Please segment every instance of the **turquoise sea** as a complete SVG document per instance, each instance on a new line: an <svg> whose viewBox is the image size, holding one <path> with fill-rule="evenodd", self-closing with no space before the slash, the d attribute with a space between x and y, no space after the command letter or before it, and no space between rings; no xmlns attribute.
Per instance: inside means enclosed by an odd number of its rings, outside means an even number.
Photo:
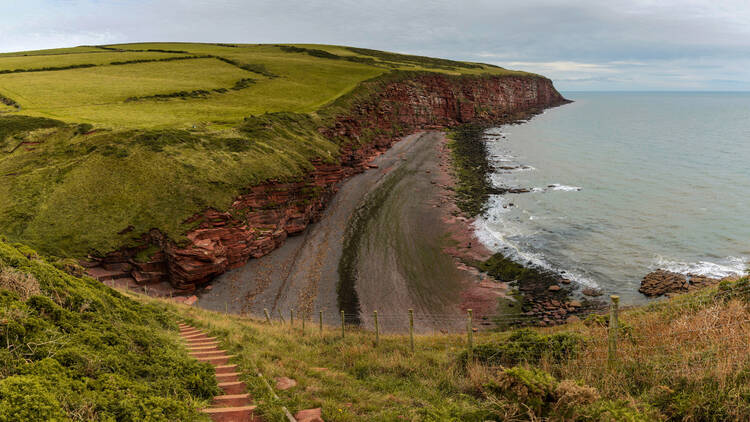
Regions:
<svg viewBox="0 0 750 422"><path fill-rule="evenodd" d="M750 93L660 92L563 92L574 103L551 109L525 123L490 129L485 134L491 161L496 168L491 180L498 186L528 188L533 192L492 197L486 214L476 222L477 235L489 248L504 252L520 262L536 264L566 274L580 285L598 286L608 293L619 293L625 302L636 303L646 300L637 291L642 277L653 269L661 268L679 272L704 274L718 277L745 271L750 257Z"/></svg>

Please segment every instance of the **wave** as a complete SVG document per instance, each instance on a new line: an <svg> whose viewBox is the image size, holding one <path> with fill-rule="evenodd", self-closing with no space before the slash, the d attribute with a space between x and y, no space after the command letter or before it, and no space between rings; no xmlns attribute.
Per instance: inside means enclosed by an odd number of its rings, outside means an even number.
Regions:
<svg viewBox="0 0 750 422"><path fill-rule="evenodd" d="M721 278L736 275L743 275L746 271L748 263L747 258L737 257L728 257L718 262L701 261L695 262L684 262L672 260L659 256L655 259L651 269L662 269L673 272L684 274L692 274L705 276L715 278Z"/></svg>
<svg viewBox="0 0 750 422"><path fill-rule="evenodd" d="M557 191L581 191L583 187L571 186L564 185L558 184L552 184L548 185L549 189Z"/></svg>
<svg viewBox="0 0 750 422"><path fill-rule="evenodd" d="M521 229L502 217L508 210L501 206L491 208L499 213L493 216L487 215L477 218L474 222L475 235L482 244L493 252L502 252L505 257L525 266L532 266L556 273L580 285L587 287L598 288L598 284L589 278L577 272L555 266L547 261L542 254L524 250L509 238L517 236L523 236ZM493 230L490 226L503 226L503 230ZM501 199L497 198L490 200L497 203L502 203Z"/></svg>

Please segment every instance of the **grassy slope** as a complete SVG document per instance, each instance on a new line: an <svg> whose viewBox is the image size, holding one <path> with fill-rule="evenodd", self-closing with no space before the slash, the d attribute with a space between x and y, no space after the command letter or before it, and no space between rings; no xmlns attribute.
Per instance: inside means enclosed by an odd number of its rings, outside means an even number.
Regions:
<svg viewBox="0 0 750 422"><path fill-rule="evenodd" d="M309 322L304 335L298 318L294 328L244 319L182 306L176 307L178 313L221 338L223 345L239 355L245 378L255 383L254 392L265 392L261 382L253 380L256 366L268 377L290 377L298 380L299 386L280 393L281 403L293 410L322 406L325 421L387 420L447 421L523 420L638 421L661 420L742 420L750 419L750 388L747 383L750 372L749 316L750 284L748 279L622 312L618 362L611 369L607 363L607 322L605 317L591 317L586 321L548 329L518 330L500 333L475 333L475 359L466 364L465 335L417 335L415 354L410 353L408 337L401 335L382 335L380 348L373 348L374 334L350 328L343 341L337 328L328 326L320 336L316 322ZM268 420L283 420L279 414L269 411Z"/></svg>
<svg viewBox="0 0 750 422"><path fill-rule="evenodd" d="M0 116L0 185L0 231L13 240L27 243L43 252L63 256L84 256L88 253L104 253L130 243L151 228L159 228L176 240L190 227L181 224L187 217L208 207L226 209L243 188L271 179L290 180L309 172L311 158L335 159L340 145L319 135L317 129L357 98L366 96L378 83L363 81L403 77L402 70L465 74L530 75L490 66L331 46L308 45L302 46L244 45L233 47L210 44L152 43L30 52L26 55L0 55L0 68L14 68L21 62L30 69L52 65L98 63L95 67L39 72L0 74L0 94L18 103L20 110L2 104ZM114 65L106 63L147 58L183 57L187 55L221 57L209 58ZM169 99L142 99L151 96L178 93L182 96ZM88 128L78 128L79 123L91 124L98 131L86 135ZM241 89L231 89L245 78L254 81ZM135 229L125 234L118 234L131 225Z"/></svg>
<svg viewBox="0 0 750 422"><path fill-rule="evenodd" d="M79 420L162 421L205 420L195 409L205 406L210 398L218 392L211 366L194 361L179 344L176 324L164 305L138 303L92 279L71 276L56 267L76 270L74 265L62 262L50 263L40 258L29 248L0 241L0 421L47 421Z"/></svg>

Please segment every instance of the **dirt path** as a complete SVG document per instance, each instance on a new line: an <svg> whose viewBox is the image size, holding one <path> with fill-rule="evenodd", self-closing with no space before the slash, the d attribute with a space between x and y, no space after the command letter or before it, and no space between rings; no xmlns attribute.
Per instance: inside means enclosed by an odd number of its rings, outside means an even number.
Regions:
<svg viewBox="0 0 750 422"><path fill-rule="evenodd" d="M416 133L406 137L372 162L377 166L344 182L327 208L320 222L310 225L302 235L287 239L283 246L264 257L252 260L242 267L224 274L215 281L211 290L200 295L198 306L224 312L226 303L229 312L262 315L266 308L277 318L280 312L287 319L292 308L298 316L302 310L317 319L317 312L323 309L325 321L333 324L339 321L339 307L337 289L339 282L339 267L341 260L350 265L349 276L353 275L364 324L369 325L372 311L378 309L385 330L401 330L408 325L407 309L412 308L417 316L415 323L419 331L446 330L460 326L462 291L476 284L478 275L457 268L454 258L444 252L445 248L455 246L446 226L446 192L441 186L448 182L444 168L444 134L440 132ZM430 319L422 315L449 315ZM364 218L350 220L353 214ZM342 254L346 242L346 253Z"/></svg>

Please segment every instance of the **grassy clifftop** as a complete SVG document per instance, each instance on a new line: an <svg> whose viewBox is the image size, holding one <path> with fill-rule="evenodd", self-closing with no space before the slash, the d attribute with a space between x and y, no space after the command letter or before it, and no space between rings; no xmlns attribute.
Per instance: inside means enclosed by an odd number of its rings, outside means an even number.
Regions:
<svg viewBox="0 0 750 422"><path fill-rule="evenodd" d="M79 278L62 270L77 272L75 265L68 262L48 262L29 248L0 241L0 421L114 421L177 421L205 419L195 409L206 406L209 399L218 392L212 368L189 357L186 350L179 346L176 324L164 305L138 303L90 278Z"/></svg>
<svg viewBox="0 0 750 422"><path fill-rule="evenodd" d="M24 114L52 118L75 123L88 123L109 128L158 127L189 128L197 124L223 125L237 122L248 116L282 111L304 113L312 112L350 91L362 81L397 70L438 72L455 75L465 74L530 75L489 65L398 54L357 48L320 45L273 45L148 43L0 54L0 94L16 103ZM243 80L252 80L239 90L237 83ZM169 97L182 101L168 101Z"/></svg>
<svg viewBox="0 0 750 422"><path fill-rule="evenodd" d="M89 253L106 253L136 241L146 231L156 227L173 239L180 239L189 228L184 219L209 207L225 211L242 189L270 180L296 180L311 171L311 160L335 161L341 145L317 132L359 98L365 98L383 82L425 72L453 75L539 76L488 65L391 53L350 47L315 45L253 45L154 43L89 47L2 54L0 58L0 190L0 233L50 254L81 257Z"/></svg>

